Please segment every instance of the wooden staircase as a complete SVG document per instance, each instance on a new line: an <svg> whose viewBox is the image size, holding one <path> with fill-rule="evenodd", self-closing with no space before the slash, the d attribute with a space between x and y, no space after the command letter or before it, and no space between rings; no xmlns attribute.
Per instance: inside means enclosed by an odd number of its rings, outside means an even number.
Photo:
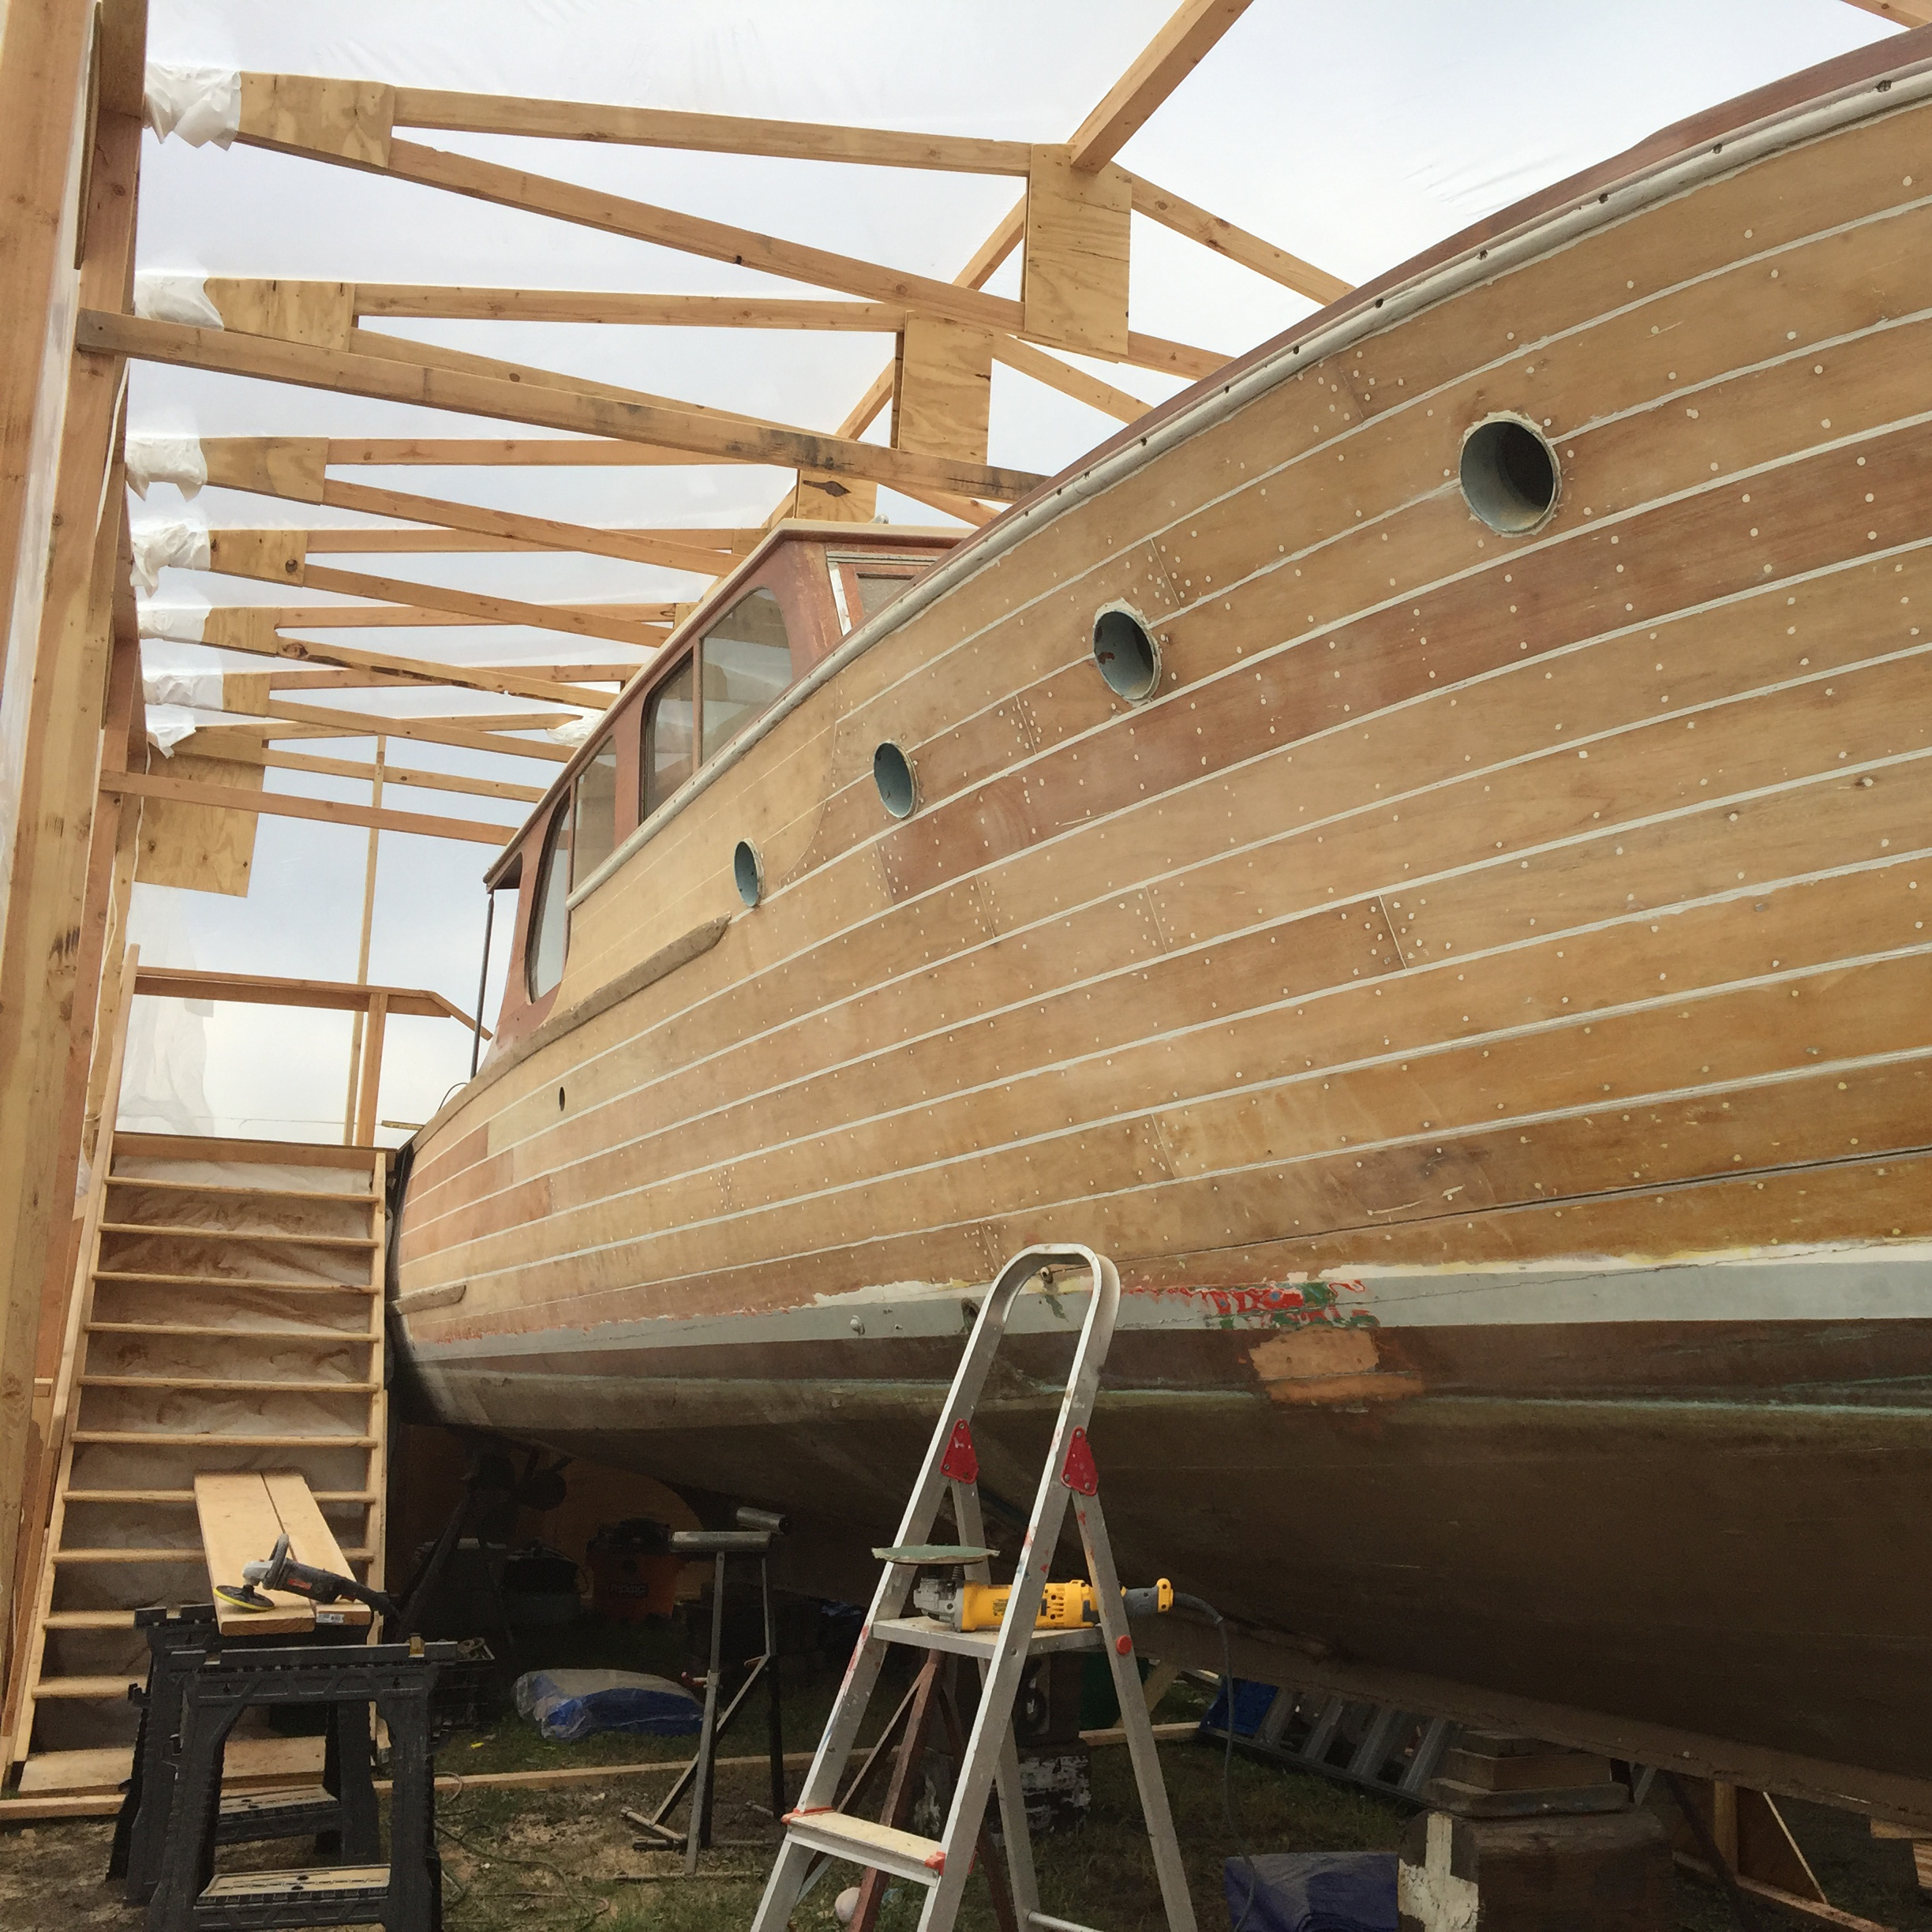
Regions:
<svg viewBox="0 0 1932 1932"><path fill-rule="evenodd" d="M127 1691L145 1676L146 1649L133 1623L137 1607L210 1600L193 1491L198 1472L293 1470L302 1473L355 1572L380 1583L385 1465L384 1282L385 1150L116 1133L96 1170L70 1337L53 1405L55 1471L32 1616L5 1726L24 1792L103 1790L126 1776L137 1716ZM234 1769L272 1775L305 1740L262 1740L254 1752L238 1736Z"/></svg>

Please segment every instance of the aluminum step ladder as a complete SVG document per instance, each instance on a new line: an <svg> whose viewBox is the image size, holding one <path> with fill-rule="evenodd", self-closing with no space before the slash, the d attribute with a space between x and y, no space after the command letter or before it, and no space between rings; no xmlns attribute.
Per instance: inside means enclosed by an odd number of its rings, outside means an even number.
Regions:
<svg viewBox="0 0 1932 1932"><path fill-rule="evenodd" d="M893 1547L839 1693L753 1922L753 1932L783 1932L814 1859L822 1854L908 1881L927 1890L919 1932L951 1932L959 1911L990 1794L998 1791L1010 1897L1021 1931L1086 1932L1040 1910L1013 1725L1014 1705L1027 1666L1040 1654L1063 1649L1102 1650L1112 1672L1170 1932L1196 1932L1196 1924L1103 1515L1086 1430L1116 1319L1120 1286L1113 1264L1084 1246L1025 1249L1004 1267L982 1306ZM1017 1294L1045 1269L1076 1267L1090 1274L1092 1292L1020 1551L1005 1616L997 1630L957 1631L927 1616L905 1614L920 1564L957 1561L968 1582L990 1583L971 1422ZM889 1649L895 1645L972 1656L981 1676L981 1695L940 1837L929 1837L835 1810L838 1784ZM1071 1503L1098 1604L1097 1626L1036 1631L1043 1592ZM959 1544L945 1547L931 1541L940 1509L949 1493Z"/></svg>

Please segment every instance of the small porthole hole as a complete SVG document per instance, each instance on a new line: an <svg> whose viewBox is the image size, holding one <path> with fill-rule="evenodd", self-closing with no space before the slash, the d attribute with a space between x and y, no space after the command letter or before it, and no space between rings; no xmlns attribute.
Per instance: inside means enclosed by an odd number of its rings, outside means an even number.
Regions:
<svg viewBox="0 0 1932 1932"><path fill-rule="evenodd" d="M736 847L733 860L734 879L741 899L747 908L755 908L762 899L763 882L762 863L755 848L747 841L740 841Z"/></svg>
<svg viewBox="0 0 1932 1932"><path fill-rule="evenodd" d="M1139 702L1151 695L1159 685L1160 672L1159 650L1141 617L1124 605L1110 605L1097 612L1093 625L1093 651L1095 661L1110 691L1129 702Z"/></svg>
<svg viewBox="0 0 1932 1932"><path fill-rule="evenodd" d="M1475 426L1462 444L1459 474L1462 489L1472 511L1492 530L1503 534L1524 534L1539 528L1552 513L1558 497L1559 474L1555 451L1533 425L1515 417L1494 417Z"/></svg>
<svg viewBox="0 0 1932 1932"><path fill-rule="evenodd" d="M916 787L912 765L900 746L888 740L877 747L873 762L873 774L880 799L886 811L895 819L904 819L912 814L916 806Z"/></svg>

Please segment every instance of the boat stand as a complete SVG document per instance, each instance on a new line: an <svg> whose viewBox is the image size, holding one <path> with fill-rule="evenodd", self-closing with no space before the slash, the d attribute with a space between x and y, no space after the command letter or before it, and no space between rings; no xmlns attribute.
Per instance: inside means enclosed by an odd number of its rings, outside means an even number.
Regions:
<svg viewBox="0 0 1932 1932"><path fill-rule="evenodd" d="M1005 1264L983 1305L893 1546L874 1552L886 1564L837 1700L753 1921L753 1932L782 1932L820 1854L925 1888L919 1932L953 1932L984 1826L988 1799L998 1791L1008 1892L1018 1925L1072 1923L1042 1919L1013 1723L1021 1679L1035 1657L1061 1650L1099 1650L1109 1661L1170 1932L1196 1930L1103 1514L1086 1431L1117 1313L1120 1285L1113 1264L1085 1248L1028 1248ZM970 1422L1017 1294L1046 1269L1079 1267L1090 1274L1092 1290L1013 1578L998 1627L976 1628L963 1612L966 1587L990 1585ZM927 1837L891 1820L877 1822L836 1809L841 1775L889 1649L900 1646L974 1659L980 1676L980 1697L940 1836ZM1097 1623L1061 1627L1039 1627L1048 1571L1070 1503L1084 1548ZM963 1573L960 1613L949 1622L905 1612L920 1568L948 1566ZM943 1546L930 1540L949 1494L959 1544Z"/></svg>
<svg viewBox="0 0 1932 1932"><path fill-rule="evenodd" d="M704 1708L698 1750L653 1812L647 1815L626 1808L621 1815L645 1835L633 1841L635 1850L683 1852L685 1877L695 1876L699 1854L711 1846L717 1747L760 1681L768 1686L768 1741L772 1815L779 1818L785 1810L784 1754L776 1626L769 1571L772 1545L789 1526L784 1517L751 1507L736 1511L737 1529L673 1532L670 1540L672 1553L688 1556L711 1556L715 1559L710 1638ZM746 1677L721 1715L719 1707L723 1679L724 1613L728 1563L734 1557L758 1556L765 1649L751 1661ZM691 1803L685 1830L676 1831L665 1822L689 1792Z"/></svg>

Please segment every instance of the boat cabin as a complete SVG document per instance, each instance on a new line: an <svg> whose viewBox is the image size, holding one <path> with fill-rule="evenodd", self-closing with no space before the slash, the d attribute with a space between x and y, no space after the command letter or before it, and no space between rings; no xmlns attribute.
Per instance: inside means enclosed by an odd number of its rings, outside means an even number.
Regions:
<svg viewBox="0 0 1932 1932"><path fill-rule="evenodd" d="M678 623L659 653L624 688L485 878L489 891L517 890L511 962L496 1039L498 1047L533 1031L549 1014L562 978L571 937L570 899L620 849L647 839L681 790L797 681L944 556L964 532L868 524L781 522Z"/></svg>

